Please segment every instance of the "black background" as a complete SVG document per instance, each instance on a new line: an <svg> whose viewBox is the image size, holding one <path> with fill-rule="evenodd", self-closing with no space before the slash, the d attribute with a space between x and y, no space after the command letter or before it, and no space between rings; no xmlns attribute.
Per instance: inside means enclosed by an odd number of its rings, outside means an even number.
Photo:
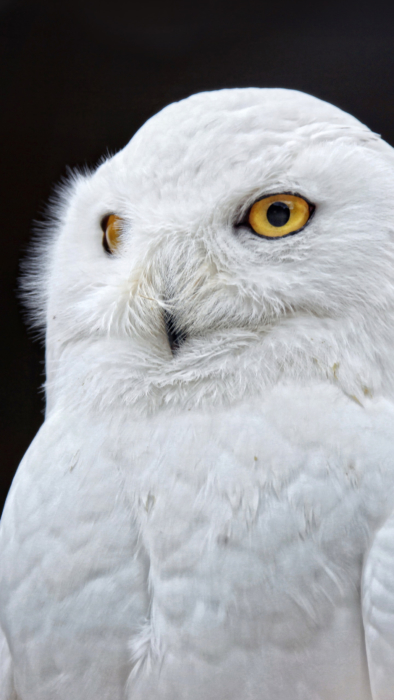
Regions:
<svg viewBox="0 0 394 700"><path fill-rule="evenodd" d="M294 88L311 93L349 111L394 145L394 10L383 10L375 3L353 6L330 2L326 6L240 1L232 6L220 0L216 2L125 2L114 0L24 1L0 0L1 104L0 108L1 162L1 279L2 347L0 500L4 500L16 467L43 420L43 347L25 326L16 293L19 264L30 239L34 220L40 221L53 185L66 173L66 166L95 165L102 155L122 148L145 120L167 104L195 92L225 87L274 86Z"/></svg>

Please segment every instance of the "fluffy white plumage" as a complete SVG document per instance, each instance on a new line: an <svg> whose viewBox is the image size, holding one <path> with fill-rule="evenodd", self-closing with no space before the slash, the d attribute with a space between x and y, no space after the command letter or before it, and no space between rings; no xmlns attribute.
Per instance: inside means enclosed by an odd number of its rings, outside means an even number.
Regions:
<svg viewBox="0 0 394 700"><path fill-rule="evenodd" d="M38 247L26 287L37 319L47 328L47 418L19 467L3 515L1 533L1 700L273 700L393 700L394 694L394 273L393 150L354 118L310 96L287 90L243 89L200 94L170 106L146 123L125 149L90 174L76 176L64 194L46 243ZM315 204L315 215L299 234L269 241L238 224L255 199L276 192L296 192ZM111 211L125 220L119 251L111 257L102 248L100 221ZM186 338L176 355L171 353L163 319L168 311Z"/></svg>

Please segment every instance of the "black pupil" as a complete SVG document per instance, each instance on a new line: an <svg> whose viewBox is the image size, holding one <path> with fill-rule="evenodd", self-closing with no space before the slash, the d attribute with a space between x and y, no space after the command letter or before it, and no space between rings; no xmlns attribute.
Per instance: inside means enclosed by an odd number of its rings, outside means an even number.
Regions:
<svg viewBox="0 0 394 700"><path fill-rule="evenodd" d="M267 218L269 222L272 226L278 227L282 227L287 223L290 217L290 210L288 206L283 202L278 201L271 204L267 211Z"/></svg>

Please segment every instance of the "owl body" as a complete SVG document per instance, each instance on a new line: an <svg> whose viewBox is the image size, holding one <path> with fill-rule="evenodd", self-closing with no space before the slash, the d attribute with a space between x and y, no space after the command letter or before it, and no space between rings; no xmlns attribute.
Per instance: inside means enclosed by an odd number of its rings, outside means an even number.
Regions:
<svg viewBox="0 0 394 700"><path fill-rule="evenodd" d="M92 419L89 430L80 415L54 412L38 434L18 472L3 525L2 537L4 577L1 593L3 622L14 645L15 685L19 697L34 700L75 697L98 698L236 698L247 692L251 698L372 698L369 684L360 596L363 560L376 532L393 506L392 428L394 409L388 402L366 402L363 407L333 388L318 384L303 388L279 385L266 396L222 410L173 412L125 424L123 417L110 426Z"/></svg>
<svg viewBox="0 0 394 700"><path fill-rule="evenodd" d="M306 700L391 700L394 683L394 438L394 219L391 206L394 177L394 151L355 119L328 104L294 91L249 89L200 94L167 108L143 127L126 148L91 174L76 176L61 197L55 221L44 244L37 248L25 286L31 308L46 330L47 418L20 466L5 507L0 534L1 700L108 699Z"/></svg>

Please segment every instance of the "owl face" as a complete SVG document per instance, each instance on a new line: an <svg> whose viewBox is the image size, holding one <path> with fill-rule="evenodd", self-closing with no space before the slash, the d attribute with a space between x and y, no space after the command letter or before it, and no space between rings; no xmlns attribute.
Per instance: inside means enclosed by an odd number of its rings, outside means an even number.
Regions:
<svg viewBox="0 0 394 700"><path fill-rule="evenodd" d="M87 383L95 400L138 402L137 396L154 396L156 402L238 394L287 374L306 378L318 375L340 383L356 395L383 380L376 367L387 363L394 298L394 214L392 207L394 160L391 148L355 119L336 108L304 94L285 90L243 89L199 94L170 106L148 121L120 153L103 163L93 174L75 177L61 199L56 230L45 250L46 272L39 276L47 328L48 373L54 394L69 384L80 366L80 385Z"/></svg>

